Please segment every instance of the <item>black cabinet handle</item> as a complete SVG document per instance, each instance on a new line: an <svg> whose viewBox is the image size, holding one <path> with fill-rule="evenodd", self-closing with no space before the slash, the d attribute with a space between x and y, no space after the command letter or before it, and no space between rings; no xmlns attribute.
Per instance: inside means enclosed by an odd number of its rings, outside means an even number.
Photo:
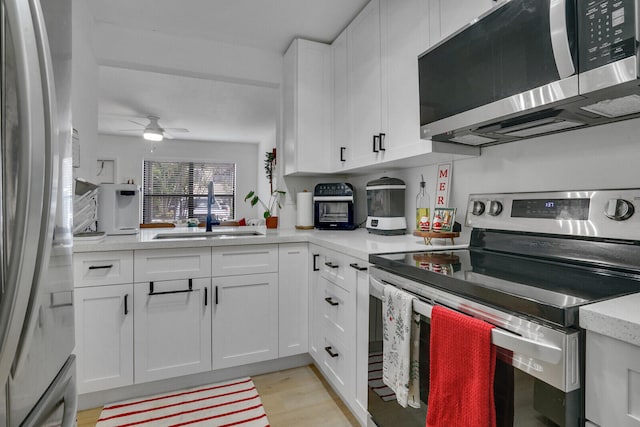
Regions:
<svg viewBox="0 0 640 427"><path fill-rule="evenodd" d="M319 256L319 254L313 254L313 271L319 271L319 268L317 266L317 260Z"/></svg>
<svg viewBox="0 0 640 427"><path fill-rule="evenodd" d="M378 141L378 146L379 144L379 135L374 135L373 138L373 152L375 153L379 152L379 151L377 147L376 141Z"/></svg>
<svg viewBox="0 0 640 427"><path fill-rule="evenodd" d="M386 148L384 147L384 143L386 135L385 133L380 133L379 136L379 150L382 151L386 151Z"/></svg>
<svg viewBox="0 0 640 427"><path fill-rule="evenodd" d="M350 266L351 267L359 271L365 271L369 268L365 267L362 267L360 266L356 263L351 263Z"/></svg>
<svg viewBox="0 0 640 427"><path fill-rule="evenodd" d="M206 286L204 289L204 306L206 307L208 304L208 289Z"/></svg>
<svg viewBox="0 0 640 427"><path fill-rule="evenodd" d="M339 268L339 265L335 264L334 264L331 262L325 262L325 266L327 266L327 267L335 269L335 268Z"/></svg>
<svg viewBox="0 0 640 427"><path fill-rule="evenodd" d="M215 289L215 296L214 294L215 300L215 305L218 305L219 301L218 290L218 286L216 286Z"/></svg>
<svg viewBox="0 0 640 427"><path fill-rule="evenodd" d="M326 348L325 346L325 351L333 358L338 357L339 355L338 353L334 353L331 346L327 346Z"/></svg>
<svg viewBox="0 0 640 427"><path fill-rule="evenodd" d="M332 301L334 300L330 297L326 297L325 300L328 303L332 306L338 306L339 304L338 302Z"/></svg>
<svg viewBox="0 0 640 427"><path fill-rule="evenodd" d="M113 266L113 264L108 264L110 265L103 265L97 266L93 265L88 267L89 270L104 269L111 269Z"/></svg>
<svg viewBox="0 0 640 427"><path fill-rule="evenodd" d="M344 152L346 148L347 147L340 147L340 161L343 162L347 160L344 157Z"/></svg>
<svg viewBox="0 0 640 427"><path fill-rule="evenodd" d="M128 315L129 310L128 309L128 300L129 294L125 294L124 297L124 315Z"/></svg>
<svg viewBox="0 0 640 427"><path fill-rule="evenodd" d="M188 279L188 289L169 291L158 292L154 292L154 283L153 281L149 282L149 291L148 295L150 296L155 295L161 295L170 294L185 293L192 292L193 288L192 279Z"/></svg>

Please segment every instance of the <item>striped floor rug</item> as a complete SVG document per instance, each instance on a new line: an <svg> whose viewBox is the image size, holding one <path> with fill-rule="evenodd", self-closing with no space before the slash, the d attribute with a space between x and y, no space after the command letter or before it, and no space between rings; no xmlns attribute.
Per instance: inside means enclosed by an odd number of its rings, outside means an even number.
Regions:
<svg viewBox="0 0 640 427"><path fill-rule="evenodd" d="M396 400L396 396L392 389L385 385L382 379L383 361L383 353L373 353L369 355L368 372L368 386L373 391L384 401Z"/></svg>
<svg viewBox="0 0 640 427"><path fill-rule="evenodd" d="M167 393L145 398L134 399L104 406L96 427L151 426L157 427L198 426L210 426L223 427L228 426L251 427L268 427L269 423L260 398L252 380L247 377L206 386L198 387L177 392Z"/></svg>

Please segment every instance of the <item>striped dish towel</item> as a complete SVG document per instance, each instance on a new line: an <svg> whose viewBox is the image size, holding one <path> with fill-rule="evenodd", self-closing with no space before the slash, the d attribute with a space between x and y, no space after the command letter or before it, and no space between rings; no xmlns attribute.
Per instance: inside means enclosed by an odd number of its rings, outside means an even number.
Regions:
<svg viewBox="0 0 640 427"><path fill-rule="evenodd" d="M120 402L105 406L95 427L152 426L156 427L199 426L209 426L224 427L229 426L252 427L268 427L269 423L260 398L251 378L246 377L230 381L174 392L143 398Z"/></svg>
<svg viewBox="0 0 640 427"><path fill-rule="evenodd" d="M383 354L381 353L373 353L369 355L368 372L368 386L373 391L384 401L389 401L396 400L396 396L392 389L387 386L382 380L383 360Z"/></svg>

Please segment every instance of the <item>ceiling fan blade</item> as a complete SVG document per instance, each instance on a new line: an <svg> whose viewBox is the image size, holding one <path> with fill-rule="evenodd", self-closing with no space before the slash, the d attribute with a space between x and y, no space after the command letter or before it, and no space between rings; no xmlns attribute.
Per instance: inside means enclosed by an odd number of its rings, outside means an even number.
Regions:
<svg viewBox="0 0 640 427"><path fill-rule="evenodd" d="M136 124L143 127L143 128L147 126L147 124L143 124L129 119L128 121L132 123Z"/></svg>
<svg viewBox="0 0 640 427"><path fill-rule="evenodd" d="M164 128L165 131L170 131L176 133L188 133L189 131L188 129L184 128Z"/></svg>
<svg viewBox="0 0 640 427"><path fill-rule="evenodd" d="M120 129L117 131L122 132L140 132L144 129Z"/></svg>

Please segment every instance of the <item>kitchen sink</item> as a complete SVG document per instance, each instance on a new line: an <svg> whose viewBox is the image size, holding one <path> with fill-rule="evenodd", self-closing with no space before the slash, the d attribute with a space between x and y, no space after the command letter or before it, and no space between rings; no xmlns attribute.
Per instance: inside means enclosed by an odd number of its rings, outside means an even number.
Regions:
<svg viewBox="0 0 640 427"><path fill-rule="evenodd" d="M201 232L179 233L158 233L153 239L161 240L174 239L192 239L215 238L224 238L247 237L264 237L264 233L260 233L259 231L247 230L223 230L218 231L207 232L205 231Z"/></svg>

